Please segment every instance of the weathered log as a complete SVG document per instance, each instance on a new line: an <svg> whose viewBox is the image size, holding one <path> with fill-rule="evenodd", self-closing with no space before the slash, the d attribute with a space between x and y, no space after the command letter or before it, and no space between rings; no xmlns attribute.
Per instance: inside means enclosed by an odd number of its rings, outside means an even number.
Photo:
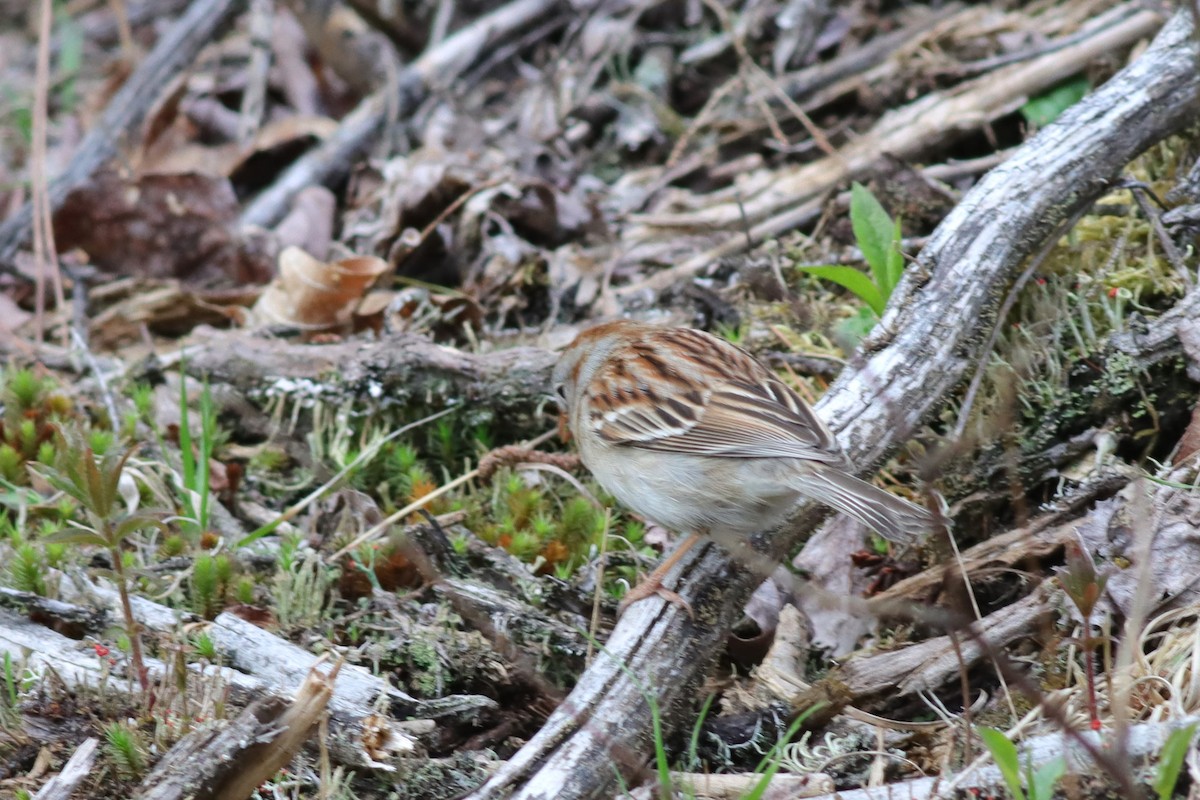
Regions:
<svg viewBox="0 0 1200 800"><path fill-rule="evenodd" d="M473 354L432 343L422 336L402 334L379 341L313 345L248 336L244 333L202 329L194 335L195 346L188 346L186 368L190 374L208 377L213 383L228 383L252 398L286 397L303 402L318 400L336 405L355 399L367 408L403 410L411 404L433 409L460 402L471 423L503 418L507 437L545 430L548 421L530 415L548 396L549 372L557 356L538 348L520 347L483 354Z"/></svg>
<svg viewBox="0 0 1200 800"><path fill-rule="evenodd" d="M1021 147L1011 159L985 176L937 229L856 362L830 389L817 407L856 464L865 471L905 439L960 381L978 357L1005 287L1016 276L1024 260L1044 246L1074 214L1101 195L1130 160L1150 146L1193 122L1200 103L1200 74L1190 12L1181 9L1143 55ZM666 730L676 727L710 661L760 578L710 543L684 556L666 582L690 602L696 617L654 597L636 604L621 618L604 651L540 732L473 795L474 800L599 797L607 793L619 774L628 776L639 770L652 751L650 698L663 710ZM755 539L770 558L779 558L811 531L817 517L813 504L804 504L783 528Z"/></svg>
<svg viewBox="0 0 1200 800"><path fill-rule="evenodd" d="M330 749L339 763L374 768L385 768L374 756L413 753L416 744L397 718L408 717L449 719L459 716L471 717L495 704L484 696L453 696L427 701L411 697L359 665L344 665L341 670L337 690L330 704ZM304 649L228 613L222 613L207 629L214 644L227 659L229 666L193 668L204 675L212 675L229 684L234 701L247 703L267 695L288 697L319 659ZM10 620L6 625L0 616L0 649L18 653L32 642L45 651L40 663L55 664L57 660L73 666L76 683L97 686L103 677L95 658L83 656L78 643L44 629ZM173 636L180 619L192 617L147 599L130 597L135 618L144 630ZM88 586L86 596L119 616L116 588L104 582ZM166 673L166 665L150 659L149 667L153 677Z"/></svg>
<svg viewBox="0 0 1200 800"><path fill-rule="evenodd" d="M339 665L335 665L327 676L313 669L290 700L274 697L257 700L232 721L215 723L190 733L172 747L141 784L135 797L139 800L240 800L250 796L259 785L289 763L317 726L334 692Z"/></svg>

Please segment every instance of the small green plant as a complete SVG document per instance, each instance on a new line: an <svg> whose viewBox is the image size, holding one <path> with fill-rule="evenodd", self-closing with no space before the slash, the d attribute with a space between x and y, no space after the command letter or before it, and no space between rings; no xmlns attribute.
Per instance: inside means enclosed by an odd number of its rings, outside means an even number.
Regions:
<svg viewBox="0 0 1200 800"><path fill-rule="evenodd" d="M200 424L200 441L194 441L191 434L186 382L181 380L179 443L181 453L184 503L185 513L189 520L183 529L193 534L197 539L209 530L210 498L211 493L209 476L210 460L216 447L217 429L217 416L208 381L204 382L198 404Z"/></svg>
<svg viewBox="0 0 1200 800"><path fill-rule="evenodd" d="M129 724L121 722L113 722L103 728L106 753L123 776L130 779L140 778L145 772L147 763L146 750L141 733Z"/></svg>
<svg viewBox="0 0 1200 800"><path fill-rule="evenodd" d="M254 580L250 576L244 575L239 577L235 587L235 593L238 603L245 605L253 605L255 601L255 591L256 585Z"/></svg>
<svg viewBox="0 0 1200 800"><path fill-rule="evenodd" d="M1183 727L1177 728L1170 733L1161 752L1153 783L1153 788L1159 800L1171 800L1191 744L1200 725L1195 723Z"/></svg>
<svg viewBox="0 0 1200 800"><path fill-rule="evenodd" d="M218 559L223 559L227 562L228 558L222 555L216 557L203 552L194 560L189 588L189 597L192 611L206 619L213 619L222 610L224 603L224 585L221 580Z"/></svg>
<svg viewBox="0 0 1200 800"><path fill-rule="evenodd" d="M994 759L1006 785L1015 800L1052 800L1055 785L1065 772L1067 762L1060 756L1043 764L1035 770L1027 762L1023 776L1016 746L999 730L982 726L978 731L982 740Z"/></svg>
<svg viewBox="0 0 1200 800"><path fill-rule="evenodd" d="M47 596L47 588L45 580L45 566L42 555L32 543L26 542L16 547L9 568L9 580L13 588L41 596Z"/></svg>
<svg viewBox="0 0 1200 800"><path fill-rule="evenodd" d="M57 385L52 379L39 377L30 369L7 369L0 376L4 386L0 396L4 410L0 422L0 477L10 484L19 485L28 482L25 464L35 459L49 464L54 459L53 437L56 426L71 416L72 410L70 401L56 391Z"/></svg>
<svg viewBox="0 0 1200 800"><path fill-rule="evenodd" d="M20 722L19 687L15 668L10 653L5 652L3 658L3 693L0 702L0 729L10 731L19 727Z"/></svg>
<svg viewBox="0 0 1200 800"><path fill-rule="evenodd" d="M10 708L16 708L19 696L19 689L11 654L6 651L3 660L4 694Z"/></svg>
<svg viewBox="0 0 1200 800"><path fill-rule="evenodd" d="M851 188L850 219L856 241L870 269L870 276L853 267L842 265L800 265L798 269L844 287L868 305L876 317L882 316L885 306L904 271L904 258L899 246L901 235L901 225L898 219L894 221L872 193L856 181Z"/></svg>
<svg viewBox="0 0 1200 800"><path fill-rule="evenodd" d="M219 655L214 641L207 631L200 631L191 638L191 643L192 649L197 657L214 664L219 663Z"/></svg>
<svg viewBox="0 0 1200 800"><path fill-rule="evenodd" d="M149 680L142 654L138 625L133 615L122 549L125 540L137 532L152 527L164 527L159 514L143 511L127 512L118 487L126 463L134 448L113 448L98 458L75 428L63 428L56 435L56 460L53 466L42 464L28 467L55 489L75 501L84 512L84 522L68 519L68 527L46 537L44 541L102 547L109 552L116 578L133 665L143 690L149 690Z"/></svg>
<svg viewBox="0 0 1200 800"><path fill-rule="evenodd" d="M327 593L333 581L333 577L323 564L319 555L310 551L303 561L298 562L293 556L289 570L281 569L275 577L274 586L275 610L279 628L284 631L312 627L321 620L327 601Z"/></svg>
<svg viewBox="0 0 1200 800"><path fill-rule="evenodd" d="M154 408L153 404L154 390L150 383L141 382L133 384L128 391L129 396L139 417L147 421L151 420Z"/></svg>
<svg viewBox="0 0 1200 800"><path fill-rule="evenodd" d="M60 10L55 19L56 37L59 43L56 68L55 93L56 104L65 113L72 114L78 105L79 93L77 87L77 78L82 68L86 40L82 26L69 15Z"/></svg>

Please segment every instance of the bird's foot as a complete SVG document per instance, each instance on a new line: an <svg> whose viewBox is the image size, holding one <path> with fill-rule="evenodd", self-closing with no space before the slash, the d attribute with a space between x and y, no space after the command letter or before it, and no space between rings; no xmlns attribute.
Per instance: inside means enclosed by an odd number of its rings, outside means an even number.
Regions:
<svg viewBox="0 0 1200 800"><path fill-rule="evenodd" d="M656 576L652 574L629 590L618 604L618 617L622 616L632 604L651 596L656 595L686 611L690 618L694 618L694 614L691 606L681 595L662 586L662 576Z"/></svg>

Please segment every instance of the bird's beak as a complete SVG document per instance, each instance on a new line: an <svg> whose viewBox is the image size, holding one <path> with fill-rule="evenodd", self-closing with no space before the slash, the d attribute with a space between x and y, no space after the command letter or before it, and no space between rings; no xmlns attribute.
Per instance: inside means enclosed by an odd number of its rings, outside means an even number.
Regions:
<svg viewBox="0 0 1200 800"><path fill-rule="evenodd" d="M560 409L558 419L558 431L560 439L565 443L571 441L571 433L568 424L568 417L565 411L561 410Z"/></svg>

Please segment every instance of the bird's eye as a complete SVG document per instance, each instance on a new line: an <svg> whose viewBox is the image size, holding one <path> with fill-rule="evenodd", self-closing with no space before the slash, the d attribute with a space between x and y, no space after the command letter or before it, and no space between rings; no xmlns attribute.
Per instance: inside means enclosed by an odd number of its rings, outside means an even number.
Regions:
<svg viewBox="0 0 1200 800"><path fill-rule="evenodd" d="M566 399L565 388L565 384L559 384L555 386L555 392L559 398L565 401Z"/></svg>

